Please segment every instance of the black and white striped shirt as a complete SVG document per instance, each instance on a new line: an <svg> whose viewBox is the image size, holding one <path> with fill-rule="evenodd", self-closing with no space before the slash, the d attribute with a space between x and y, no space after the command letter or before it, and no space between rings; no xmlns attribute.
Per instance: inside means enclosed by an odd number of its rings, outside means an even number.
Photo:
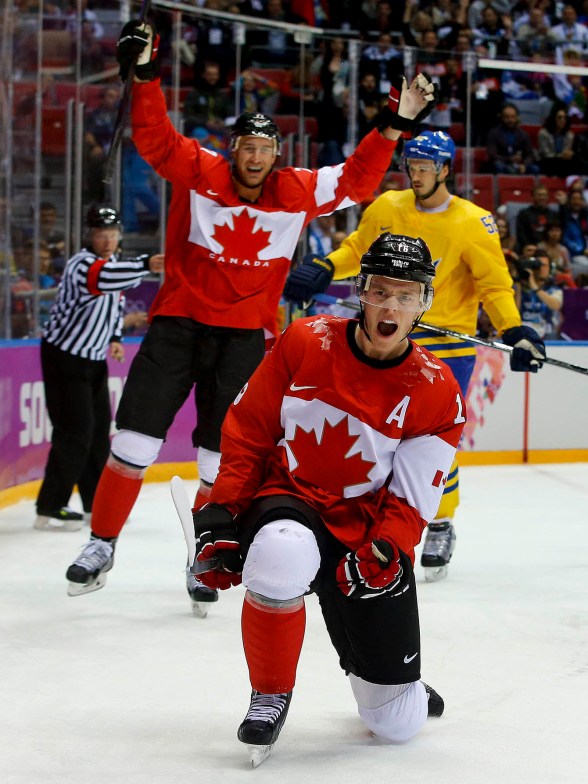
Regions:
<svg viewBox="0 0 588 784"><path fill-rule="evenodd" d="M123 290L137 287L149 272L147 255L134 259L119 259L114 255L107 259L101 259L90 250L84 248L68 261L47 323L43 332L43 338L48 342L76 356L93 360L104 360L110 341L121 339L125 298L122 294Z"/></svg>

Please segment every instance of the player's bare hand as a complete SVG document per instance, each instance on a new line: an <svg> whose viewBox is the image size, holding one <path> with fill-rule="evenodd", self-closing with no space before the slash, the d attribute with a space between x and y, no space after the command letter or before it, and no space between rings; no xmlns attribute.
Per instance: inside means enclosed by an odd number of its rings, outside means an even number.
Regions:
<svg viewBox="0 0 588 784"><path fill-rule="evenodd" d="M424 74L420 72L413 80L409 87L403 76L403 88L401 92L398 110L399 115L408 119L415 119L423 110L427 109L429 104L435 100L435 86L430 79Z"/></svg>

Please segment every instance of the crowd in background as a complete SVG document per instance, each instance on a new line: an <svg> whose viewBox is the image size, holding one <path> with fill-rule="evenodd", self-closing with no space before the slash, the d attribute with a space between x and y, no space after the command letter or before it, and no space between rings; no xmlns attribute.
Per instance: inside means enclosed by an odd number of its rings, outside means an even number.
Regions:
<svg viewBox="0 0 588 784"><path fill-rule="evenodd" d="M235 70L233 26L221 18L184 15L180 43L174 38L170 14L154 7L153 18L161 37L162 83L170 86L172 56L180 57L180 121L183 132L223 155L228 155L229 130L235 116L243 111L263 111L283 121L303 111L309 131L308 165L340 164L350 152L350 126L359 140L374 127L393 80L406 69L406 47L414 47L416 71L426 70L439 86L439 102L426 127L449 132L459 149L465 142L467 88L465 62L468 51L480 57L584 66L588 57L588 2L580 0L567 3L544 0L289 0L194 0L203 9L318 27L330 32L301 51L290 32L247 26L239 74ZM495 186L491 208L512 272L522 309L536 286L555 290L588 286L588 211L584 192L588 175L588 79L580 76L526 71L486 70L476 66L472 78L470 146L485 151L474 168L475 174L530 175L535 179L526 199L503 203ZM101 178L116 114L119 85L115 75L103 84L95 105L87 105L83 142L84 206L109 198ZM160 199L155 178L127 138L123 144L123 220L128 234L156 228L159 219ZM112 67L119 25L108 26L120 3L83 1L81 74L91 74ZM31 286L30 237L22 229L14 235L13 337L31 335L30 318L26 321L24 289ZM71 35L71 56L76 57L80 41L77 0L57 0L44 4L44 29ZM39 286L51 293L59 279L63 258L43 230ZM312 225L307 238L312 249L336 246L347 227L344 217ZM358 73L357 116L350 116L351 73L348 38L362 39ZM34 56L24 35L15 37L15 81L26 79ZM562 296L547 317L546 336L559 337L562 327ZM36 13L37 0L15 0L19 23L26 32L27 16ZM30 123L31 95L14 104L15 115ZM51 97L65 77L44 76L44 95ZM408 186L401 176L389 176L382 182L382 189ZM401 172L401 145L389 174ZM281 163L298 162L285 144ZM542 187L543 177L558 178L558 187ZM57 222L60 205L50 204Z"/></svg>

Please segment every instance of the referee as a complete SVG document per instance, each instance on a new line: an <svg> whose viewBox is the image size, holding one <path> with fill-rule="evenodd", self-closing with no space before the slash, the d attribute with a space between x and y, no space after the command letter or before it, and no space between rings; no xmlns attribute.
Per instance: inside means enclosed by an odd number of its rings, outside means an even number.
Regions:
<svg viewBox="0 0 588 784"><path fill-rule="evenodd" d="M109 206L92 206L87 213L88 243L68 261L41 340L41 361L47 409L53 426L52 443L36 505L37 517L33 527L39 530L74 531L81 528L84 515L66 506L77 483L85 514L89 515L99 477L109 455L111 415L108 385L107 352L116 360L123 361L125 352L121 343L125 299L121 292L138 286L147 274L162 272L164 265L164 255L142 256L135 259L120 259L117 253L122 237L120 214Z"/></svg>

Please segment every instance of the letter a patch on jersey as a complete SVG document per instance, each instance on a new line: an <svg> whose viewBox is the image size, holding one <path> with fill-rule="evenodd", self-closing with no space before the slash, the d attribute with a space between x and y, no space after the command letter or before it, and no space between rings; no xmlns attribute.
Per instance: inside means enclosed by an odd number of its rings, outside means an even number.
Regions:
<svg viewBox="0 0 588 784"><path fill-rule="evenodd" d="M395 421L398 428L402 429L408 406L410 402L410 396L405 396L398 404L386 419L386 423L390 424Z"/></svg>

